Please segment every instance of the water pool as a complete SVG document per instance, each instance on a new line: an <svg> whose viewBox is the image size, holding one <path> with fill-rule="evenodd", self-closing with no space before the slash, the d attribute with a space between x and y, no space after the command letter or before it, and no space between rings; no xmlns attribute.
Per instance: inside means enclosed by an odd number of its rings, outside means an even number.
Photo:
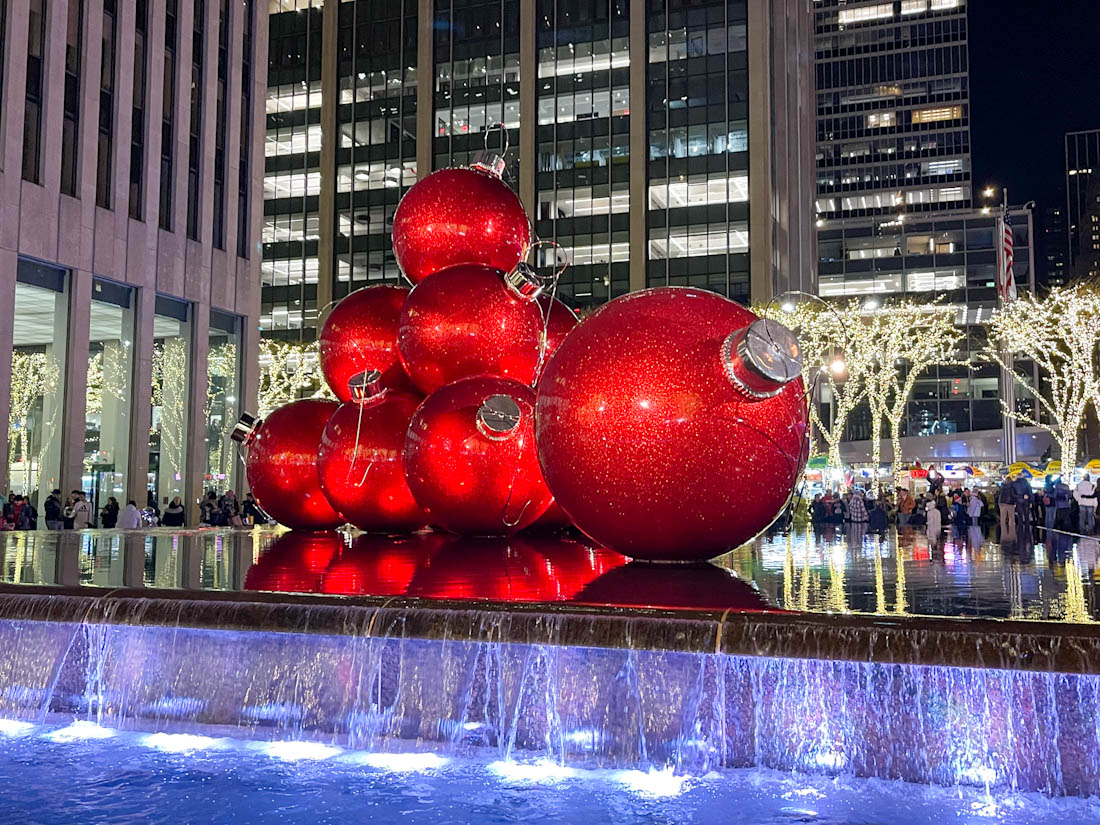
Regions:
<svg viewBox="0 0 1100 825"><path fill-rule="evenodd" d="M940 788L877 780L831 779L760 770L734 770L693 778L628 771L568 771L544 764L482 763L417 754L390 756L343 750L322 744L248 742L120 732L83 724L74 727L36 726L0 722L0 802L0 822L33 825L140 823L324 825L368 822L372 825L493 825L506 823L647 825L651 823L686 825L930 825L934 823L1002 823L1006 825L1083 825L1100 819L1100 801L1069 798L1049 799L1037 794L988 794L976 788Z"/></svg>

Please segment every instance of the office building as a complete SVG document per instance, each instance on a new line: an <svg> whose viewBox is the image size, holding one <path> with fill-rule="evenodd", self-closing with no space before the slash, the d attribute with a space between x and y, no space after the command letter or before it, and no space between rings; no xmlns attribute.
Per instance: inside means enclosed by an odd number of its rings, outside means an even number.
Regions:
<svg viewBox="0 0 1100 825"><path fill-rule="evenodd" d="M1068 249L1069 255L1069 269L1072 277L1079 278L1094 277L1100 273L1100 129L1068 133L1065 138Z"/></svg>
<svg viewBox="0 0 1100 825"><path fill-rule="evenodd" d="M1037 285L1040 289L1065 285L1069 277L1069 258L1068 229L1066 219L1066 209L1064 205L1044 207L1040 214L1036 231L1036 241Z"/></svg>
<svg viewBox="0 0 1100 825"><path fill-rule="evenodd" d="M8 422L0 488L31 497L44 527L44 502L51 489L84 489L96 510L111 496L144 506L150 497L161 504L178 494L187 504L188 523L195 524L194 502L207 486L221 489L238 484L228 433L255 380L259 295L260 155L263 133L253 126L266 100L266 24L266 7L257 0L8 0L0 5L0 338L0 392L0 416Z"/></svg>
<svg viewBox="0 0 1100 825"><path fill-rule="evenodd" d="M632 290L667 284L700 286L749 302L793 287L814 290L811 19L810 0L595 0L407 0L403 2L276 0L271 18L261 324L266 335L310 340L327 304L364 285L402 280L391 251L392 216L404 190L435 169L467 163L476 150L502 143L493 124L504 123L510 143L506 178L522 198L540 238L558 240L571 259L558 293L573 307L592 306Z"/></svg>

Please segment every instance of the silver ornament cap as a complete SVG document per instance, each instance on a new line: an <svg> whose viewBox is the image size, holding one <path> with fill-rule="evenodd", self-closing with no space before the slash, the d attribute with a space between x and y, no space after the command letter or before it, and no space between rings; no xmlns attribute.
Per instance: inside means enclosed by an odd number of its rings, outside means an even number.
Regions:
<svg viewBox="0 0 1100 825"><path fill-rule="evenodd" d="M801 348L794 333L779 322L769 319L757 319L747 326L731 334L724 342L721 356L724 369L731 382L745 395L753 399L762 399L775 396L791 381L796 379L801 374L802 362Z"/></svg>

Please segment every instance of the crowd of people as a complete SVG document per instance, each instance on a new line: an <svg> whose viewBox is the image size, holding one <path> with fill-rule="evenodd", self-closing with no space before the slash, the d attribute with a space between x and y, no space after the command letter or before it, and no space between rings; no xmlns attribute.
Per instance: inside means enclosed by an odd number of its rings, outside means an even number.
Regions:
<svg viewBox="0 0 1100 825"><path fill-rule="evenodd" d="M164 498L163 508L157 506L156 496L149 490L144 506L140 508L135 500L129 500L123 507L115 496L110 496L96 514L84 490L74 490L62 499L61 489L54 489L43 502L42 525L48 530L77 530L97 527L105 529L139 529L158 526L175 527L188 527L186 509L180 496ZM259 506L252 494L248 493L241 502L231 490L220 495L212 490L199 503L199 526L244 527L270 523L271 519ZM12 492L7 498L0 513L0 530L38 530L40 515L30 496L25 496Z"/></svg>
<svg viewBox="0 0 1100 825"><path fill-rule="evenodd" d="M810 505L810 518L815 525L846 524L862 526L869 532L885 532L889 524L896 523L899 529L908 527L925 529L930 537L937 537L949 526L960 532L970 528L998 525L1002 541L1013 541L1022 536L1043 539L1042 533L1076 533L1087 536L1095 534L1098 493L1096 483L1087 475L1072 489L1060 479L1048 479L1042 490L1035 491L1027 479L1019 476L1006 479L996 490L983 490L967 487L944 488L942 478L933 482L927 490L915 496L902 487L873 496L856 487L841 495L829 491L815 495Z"/></svg>

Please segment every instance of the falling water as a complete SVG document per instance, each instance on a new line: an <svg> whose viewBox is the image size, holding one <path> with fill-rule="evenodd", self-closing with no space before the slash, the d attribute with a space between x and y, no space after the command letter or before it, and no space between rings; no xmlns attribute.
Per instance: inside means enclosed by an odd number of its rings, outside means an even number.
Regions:
<svg viewBox="0 0 1100 825"><path fill-rule="evenodd" d="M150 600L107 600L0 596L0 717L33 721L78 717L111 727L162 731L216 730L244 738L304 738L375 751L425 750L492 759L545 760L575 767L667 767L693 775L722 767L756 767L895 779L943 785L965 784L1078 795L1100 794L1100 677L1045 672L735 655L559 644L559 616L538 616L523 643L515 642L509 614L462 611L386 611L358 607L298 606L292 630L247 630L248 623L288 616L292 606L226 603L201 607L218 613L214 628L187 625L196 603L179 602L176 621L163 621L165 607ZM405 635L415 618L418 627L435 626L431 639ZM162 623L144 623L147 613Z"/></svg>

